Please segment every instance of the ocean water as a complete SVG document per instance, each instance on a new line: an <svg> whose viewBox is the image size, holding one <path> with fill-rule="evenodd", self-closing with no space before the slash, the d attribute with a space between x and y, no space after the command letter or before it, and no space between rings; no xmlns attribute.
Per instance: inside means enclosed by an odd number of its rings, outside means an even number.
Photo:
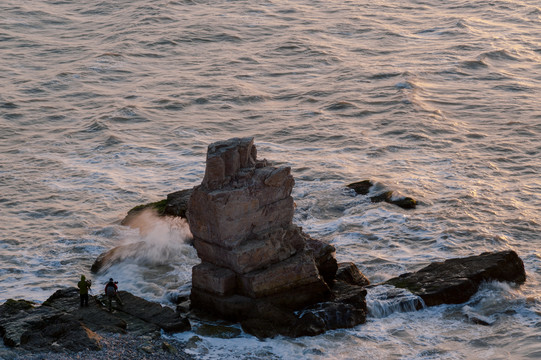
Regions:
<svg viewBox="0 0 541 360"><path fill-rule="evenodd" d="M215 338L191 332L176 336L189 344L189 352L202 359L541 359L541 4L538 0L448 1L403 0L344 1L104 0L98 1L2 0L0 4L0 303L12 297L42 302L58 288L75 285L81 274L88 274L97 285L114 276L121 288L167 305L177 295L190 293L190 268L198 262L185 222L147 218L138 229L121 226L120 221L132 206L164 198L169 193L197 185L202 180L207 145L215 141L254 135L259 156L291 167L296 183L293 194L297 207L294 221L312 236L334 244L338 261L352 261L375 283L439 260L513 248L525 262L527 282L519 288L511 284L487 283L468 303L413 311L380 301L375 289L369 291L370 316L366 324L309 338L259 340L243 333L231 339ZM378 186L419 200L416 210L405 210L386 203L371 203L366 196L356 196L343 185L367 178L378 182ZM128 259L98 275L89 275L90 266L99 254L117 245L140 241L151 243L153 251ZM473 323L472 318L483 319L489 326Z"/></svg>

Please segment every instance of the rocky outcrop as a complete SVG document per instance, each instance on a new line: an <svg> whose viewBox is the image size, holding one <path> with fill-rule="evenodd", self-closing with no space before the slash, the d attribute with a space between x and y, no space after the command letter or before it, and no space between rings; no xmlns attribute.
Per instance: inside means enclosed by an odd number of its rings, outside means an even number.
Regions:
<svg viewBox="0 0 541 360"><path fill-rule="evenodd" d="M369 280L362 272L361 273L355 264L351 262L347 262L338 264L335 279L345 282L352 285L362 286L363 287L371 284Z"/></svg>
<svg viewBox="0 0 541 360"><path fill-rule="evenodd" d="M137 206L129 210L127 215L121 222L122 225L129 225L132 220L144 210L154 210L158 216L172 216L186 218L187 205L193 189L185 189L168 194L166 198L159 201Z"/></svg>
<svg viewBox="0 0 541 360"><path fill-rule="evenodd" d="M114 247L114 248L103 253L98 256L91 267L91 272L96 273L100 272L105 270L111 266L129 258L134 258L149 245L145 242L140 240L140 242L121 245Z"/></svg>
<svg viewBox="0 0 541 360"><path fill-rule="evenodd" d="M188 205L188 217L194 245L203 263L194 267L192 277L192 306L206 308L229 318L239 317L236 307L230 308L228 298L243 297L249 299L243 302L249 304L251 299L262 299L276 305L295 309L327 299L331 291L318 271L312 251L306 245L307 236L296 226L292 224L294 205L291 193L294 183L289 167L272 167L264 160L258 160L253 138L235 138L209 145L204 178L200 186L195 187ZM209 307L201 298L212 298L213 305Z"/></svg>
<svg viewBox="0 0 541 360"><path fill-rule="evenodd" d="M221 317L241 322L246 331L263 337L281 334L290 336L313 335L337 327L351 326L364 321L366 306L362 286L348 285L356 290L357 301L347 303L339 287L334 290L334 279L337 269L333 246L311 238L293 223L294 204L291 194L294 183L289 167L273 167L265 160L258 160L253 138L236 138L209 145L204 178L200 186L195 187L189 202L187 215L193 237L193 243L202 262L193 268L192 277L191 305L193 309L214 313ZM296 315L292 311L302 309L302 316Z"/></svg>
<svg viewBox="0 0 541 360"><path fill-rule="evenodd" d="M465 302L476 292L483 281L501 281L522 283L526 280L526 276L523 262L513 250L491 253L483 253L482 255L451 259L441 262L435 262L414 273L407 273L391 279L385 283L401 288L404 288L421 297L427 306L431 306L443 304L456 304Z"/></svg>
<svg viewBox="0 0 541 360"><path fill-rule="evenodd" d="M404 209L412 209L416 208L417 202L416 200L410 197L406 197L396 193L395 192L384 187L379 186L374 182L370 180L361 181L349 184L347 187L354 190L357 194L368 195L373 203L382 202L384 201L398 206Z"/></svg>
<svg viewBox="0 0 541 360"><path fill-rule="evenodd" d="M62 352L67 351L100 350L102 338L98 333L128 333L136 335L153 335L158 338L162 330L170 333L190 330L190 324L185 317L169 308L150 302L126 292L120 292L123 302L123 307L116 307L113 313L108 312L99 298L92 295L88 307L79 307L79 296L77 288L68 288L57 291L52 295L40 306L36 304L22 300L9 300L0 306L0 331L4 344L10 347L19 347L33 351L53 351Z"/></svg>

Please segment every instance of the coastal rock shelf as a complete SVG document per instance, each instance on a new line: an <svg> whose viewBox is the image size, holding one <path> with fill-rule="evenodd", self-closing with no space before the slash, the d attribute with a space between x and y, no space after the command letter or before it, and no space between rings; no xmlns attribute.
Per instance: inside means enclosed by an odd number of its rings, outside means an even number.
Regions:
<svg viewBox="0 0 541 360"><path fill-rule="evenodd" d="M60 352L67 351L76 352L86 350L100 350L103 338L101 334L119 333L159 338L162 330L168 333L182 332L191 329L188 319L172 309L156 303L150 302L124 291L118 292L123 302L123 306L115 306L111 314L98 296L90 296L89 307L79 307L79 291L75 288L67 288L56 291L40 306L25 300L9 300L0 306L0 331L4 344L10 347L18 347L35 352L44 351L51 351Z"/></svg>

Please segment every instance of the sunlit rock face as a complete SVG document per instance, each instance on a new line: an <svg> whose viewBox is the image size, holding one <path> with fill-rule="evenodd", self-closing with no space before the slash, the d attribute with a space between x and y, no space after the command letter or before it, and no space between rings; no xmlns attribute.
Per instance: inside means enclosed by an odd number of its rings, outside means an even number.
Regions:
<svg viewBox="0 0 541 360"><path fill-rule="evenodd" d="M200 186L195 187L188 205L188 217L194 245L203 263L193 268L191 302L193 308L209 311L225 317L240 320L251 317L256 309L256 303L266 302L291 309L296 309L327 299L330 293L329 288L318 270L314 256L313 246L307 246L308 237L293 223L294 203L291 194L294 183L289 167L273 167L265 160L258 160L253 138L235 138L210 144L208 148L205 176ZM334 248L326 254L334 263Z"/></svg>

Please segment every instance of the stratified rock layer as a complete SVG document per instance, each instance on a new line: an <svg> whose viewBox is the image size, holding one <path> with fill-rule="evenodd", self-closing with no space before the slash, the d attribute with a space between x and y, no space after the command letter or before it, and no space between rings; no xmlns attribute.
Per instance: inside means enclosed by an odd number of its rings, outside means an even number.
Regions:
<svg viewBox="0 0 541 360"><path fill-rule="evenodd" d="M292 223L294 204L291 194L294 183L289 167L272 167L264 160L258 160L253 138L236 138L209 145L204 178L200 186L195 187L188 203L187 215L194 244L203 263L193 268L191 302L193 308L209 311L230 319L242 320L260 317L257 308L267 304L293 310L328 299L332 295L324 278L332 279L336 270L333 247L311 239ZM308 239L312 245L307 246Z"/></svg>

